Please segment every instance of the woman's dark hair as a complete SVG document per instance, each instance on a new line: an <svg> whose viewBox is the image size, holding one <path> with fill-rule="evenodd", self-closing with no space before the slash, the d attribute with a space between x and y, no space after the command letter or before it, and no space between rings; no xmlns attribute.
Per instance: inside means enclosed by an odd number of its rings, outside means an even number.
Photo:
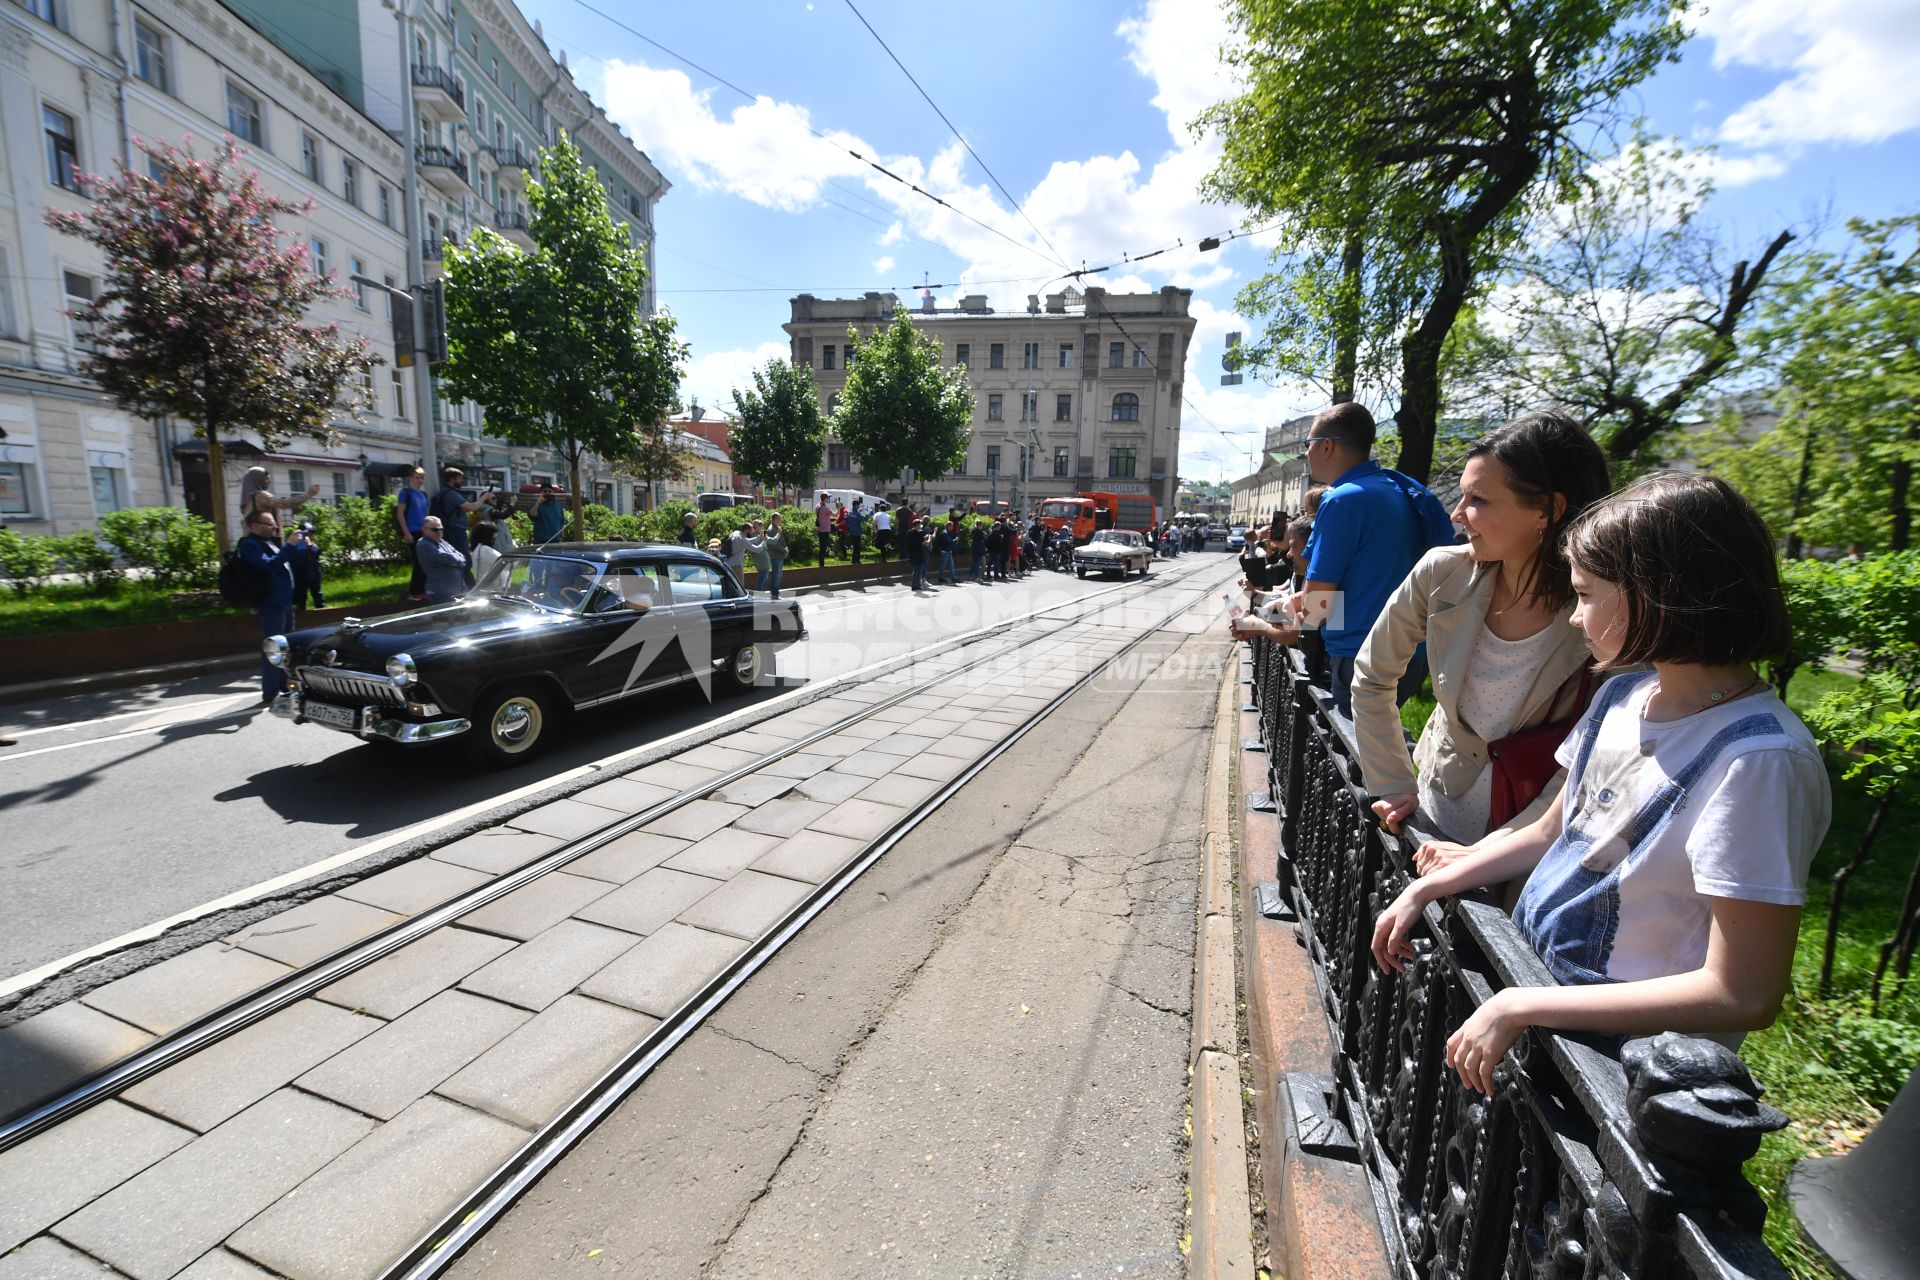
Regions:
<svg viewBox="0 0 1920 1280"><path fill-rule="evenodd" d="M1771 533L1752 506L1726 482L1706 474L1665 472L1650 475L1596 504L1566 532L1565 554L1585 572L1619 587L1627 603L1627 635L1613 666L1647 663L1732 664L1767 659L1785 651L1792 636Z"/></svg>
<svg viewBox="0 0 1920 1280"><path fill-rule="evenodd" d="M470 542L475 545L494 545L497 530L495 524L484 522L474 524L469 533Z"/></svg>
<svg viewBox="0 0 1920 1280"><path fill-rule="evenodd" d="M1573 417L1558 409L1539 409L1520 416L1480 440L1468 450L1465 461L1488 457L1503 467L1506 483L1522 500L1543 511L1548 522L1539 547L1523 569L1519 582L1532 601L1554 612L1569 607L1574 600L1569 567L1562 545L1564 533L1591 505L1610 493L1611 482L1606 455ZM1564 499L1565 507L1556 517L1553 500L1556 495Z"/></svg>

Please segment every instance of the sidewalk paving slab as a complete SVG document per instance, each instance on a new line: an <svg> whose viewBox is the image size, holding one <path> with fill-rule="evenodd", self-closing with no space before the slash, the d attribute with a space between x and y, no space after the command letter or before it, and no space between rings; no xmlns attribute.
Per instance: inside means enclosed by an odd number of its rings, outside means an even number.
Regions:
<svg viewBox="0 0 1920 1280"><path fill-rule="evenodd" d="M660 866L647 872L631 883L600 898L576 912L576 918L642 935L656 931L709 893L720 887L721 881Z"/></svg>
<svg viewBox="0 0 1920 1280"><path fill-rule="evenodd" d="M294 967L309 964L402 920L401 916L329 893L254 923L223 940L226 945Z"/></svg>
<svg viewBox="0 0 1920 1280"><path fill-rule="evenodd" d="M832 805L837 804L858 794L871 780L859 775L833 772L829 771L817 774L798 785L794 794L802 798Z"/></svg>
<svg viewBox="0 0 1920 1280"><path fill-rule="evenodd" d="M416 858L336 891L339 897L401 915L411 916L439 905L491 879L487 874L430 858Z"/></svg>
<svg viewBox="0 0 1920 1280"><path fill-rule="evenodd" d="M744 940L677 922L668 924L595 974L580 986L581 994L660 1018L668 1016L746 948Z"/></svg>
<svg viewBox="0 0 1920 1280"><path fill-rule="evenodd" d="M893 776L943 783L957 776L976 761L981 753L975 752L963 756L944 754L931 749L927 754L904 761L895 769Z"/></svg>
<svg viewBox="0 0 1920 1280"><path fill-rule="evenodd" d="M570 799L604 808L623 815L629 815L645 810L670 798L678 792L673 788L623 777L619 777L586 789L573 795Z"/></svg>
<svg viewBox="0 0 1920 1280"><path fill-rule="evenodd" d="M55 1225L55 1235L139 1280L162 1280L175 1274L374 1128L374 1121L332 1103L284 1088Z"/></svg>
<svg viewBox="0 0 1920 1280"><path fill-rule="evenodd" d="M434 851L433 859L495 875L501 875L516 869L559 847L562 841L558 838L506 827L496 827L473 834Z"/></svg>
<svg viewBox="0 0 1920 1280"><path fill-rule="evenodd" d="M511 826L522 830L569 840L585 835L609 824L609 812L601 806L572 799L559 799L508 819Z"/></svg>
<svg viewBox="0 0 1920 1280"><path fill-rule="evenodd" d="M237 1232L229 1241L230 1247L293 1280L361 1280L377 1274L524 1142L527 1133L496 1118L432 1095L416 1102Z"/></svg>
<svg viewBox="0 0 1920 1280"><path fill-rule="evenodd" d="M666 787L677 793L684 790L705 786L726 771L699 767L681 762L677 758L657 762L626 775L627 780Z"/></svg>
<svg viewBox="0 0 1920 1280"><path fill-rule="evenodd" d="M854 776L872 780L890 774L901 762L902 757L878 752L863 752L840 761L832 767L831 773Z"/></svg>
<svg viewBox="0 0 1920 1280"><path fill-rule="evenodd" d="M104 1275L109 1275L98 1262L53 1239L43 1237L32 1241L13 1253L0 1256L0 1280L99 1280Z"/></svg>
<svg viewBox="0 0 1920 1280"><path fill-rule="evenodd" d="M317 992L316 998L347 1009L360 1010L391 1022L515 946L511 940L467 929L456 927L434 931Z"/></svg>
<svg viewBox="0 0 1920 1280"><path fill-rule="evenodd" d="M734 828L776 837L790 836L804 829L818 818L831 810L832 805L807 799L791 798L768 801L735 821Z"/></svg>
<svg viewBox="0 0 1920 1280"><path fill-rule="evenodd" d="M841 758L836 755L807 751L793 754L767 764L757 772L801 781L807 779L833 766Z"/></svg>
<svg viewBox="0 0 1920 1280"><path fill-rule="evenodd" d="M715 742L711 742L676 755L675 759L681 762L726 773L756 762L762 753Z"/></svg>
<svg viewBox="0 0 1920 1280"><path fill-rule="evenodd" d="M940 781L901 775L897 772L877 780L860 792L857 798L881 804L910 808L920 803L940 789Z"/></svg>
<svg viewBox="0 0 1920 1280"><path fill-rule="evenodd" d="M147 1168L194 1138L189 1130L110 1099L0 1155L0 1255Z"/></svg>
<svg viewBox="0 0 1920 1280"><path fill-rule="evenodd" d="M520 941L526 941L599 899L619 891L605 881L554 871L462 917L460 923L463 927L501 935Z"/></svg>
<svg viewBox="0 0 1920 1280"><path fill-rule="evenodd" d="M158 1035L173 1031L227 1001L253 992L291 971L292 966L217 942L211 942L112 982L80 997L86 1005Z"/></svg>
<svg viewBox="0 0 1920 1280"><path fill-rule="evenodd" d="M565 864L567 873L616 884L624 884L693 846L691 841L635 830Z"/></svg>
<svg viewBox="0 0 1920 1280"><path fill-rule="evenodd" d="M569 918L463 979L460 989L535 1012L539 1012L580 985L642 942L637 935Z"/></svg>
<svg viewBox="0 0 1920 1280"><path fill-rule="evenodd" d="M174 1280L277 1280L269 1273L223 1248L210 1251L177 1276Z"/></svg>
<svg viewBox="0 0 1920 1280"><path fill-rule="evenodd" d="M874 840L895 824L907 812L902 808L857 798L843 802L810 824L811 828L866 841Z"/></svg>
<svg viewBox="0 0 1920 1280"><path fill-rule="evenodd" d="M528 1012L457 990L443 993L298 1078L298 1087L379 1119L390 1120L530 1019Z"/></svg>
<svg viewBox="0 0 1920 1280"><path fill-rule="evenodd" d="M76 1001L55 1006L0 1030L0 1117L10 1115L149 1043L155 1037L141 1028Z"/></svg>
<svg viewBox="0 0 1920 1280"><path fill-rule="evenodd" d="M439 1095L484 1111L530 1131L542 1126L657 1025L656 1019L578 995L569 995L541 1012L439 1087Z"/></svg>
<svg viewBox="0 0 1920 1280"><path fill-rule="evenodd" d="M756 772L740 779L713 793L711 798L725 802L754 806L784 795L795 786L796 780L762 772Z"/></svg>
<svg viewBox="0 0 1920 1280"><path fill-rule="evenodd" d="M806 830L784 841L754 864L753 869L770 874L818 885L849 862L866 847L866 842L815 830Z"/></svg>
<svg viewBox="0 0 1920 1280"><path fill-rule="evenodd" d="M121 1096L125 1101L203 1134L282 1087L297 1076L386 1025L382 1021L314 1000L301 1000L127 1089Z"/></svg>
<svg viewBox="0 0 1920 1280"><path fill-rule="evenodd" d="M645 832L689 840L699 840L726 826L749 811L746 806L698 798L641 828Z"/></svg>
<svg viewBox="0 0 1920 1280"><path fill-rule="evenodd" d="M812 891L809 883L749 870L742 872L680 914L679 921L691 926L729 934L750 941L766 931Z"/></svg>
<svg viewBox="0 0 1920 1280"><path fill-rule="evenodd" d="M756 830L743 830L736 826L724 828L690 846L665 864L673 869L718 880L728 879L750 865L778 843L779 837Z"/></svg>

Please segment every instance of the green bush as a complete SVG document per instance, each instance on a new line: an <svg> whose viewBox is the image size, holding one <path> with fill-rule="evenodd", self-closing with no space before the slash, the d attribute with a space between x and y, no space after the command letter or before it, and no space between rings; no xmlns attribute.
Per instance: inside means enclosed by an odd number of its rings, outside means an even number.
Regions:
<svg viewBox="0 0 1920 1280"><path fill-rule="evenodd" d="M329 569L340 569L352 564L405 559L406 549L400 538L393 514L395 500L391 495L374 501L352 494L335 503L319 502L306 504L295 514L294 523L312 523L323 562Z"/></svg>
<svg viewBox="0 0 1920 1280"><path fill-rule="evenodd" d="M211 523L176 507L126 509L106 514L100 518L100 534L130 566L147 570L158 585L170 589L210 585L218 572L217 536Z"/></svg>
<svg viewBox="0 0 1920 1280"><path fill-rule="evenodd" d="M531 515L525 512L515 511L508 519L508 530L515 546L529 546L533 540L533 523Z"/></svg>
<svg viewBox="0 0 1920 1280"><path fill-rule="evenodd" d="M102 593L116 589L123 575L112 547L102 544L91 529L49 539L54 554L65 571L81 575L90 589Z"/></svg>
<svg viewBox="0 0 1920 1280"><path fill-rule="evenodd" d="M693 504L683 500L673 500L662 504L646 514L644 520L646 541L667 543L676 541L684 515L693 509Z"/></svg>
<svg viewBox="0 0 1920 1280"><path fill-rule="evenodd" d="M788 564L808 563L817 561L818 541L814 517L811 509L794 506L778 507L789 548Z"/></svg>
<svg viewBox="0 0 1920 1280"><path fill-rule="evenodd" d="M57 570L57 562L52 544L56 540L50 537L17 534L10 530L0 529L0 571L10 580L9 584L17 594L26 595L40 589Z"/></svg>
<svg viewBox="0 0 1920 1280"><path fill-rule="evenodd" d="M602 504L586 504L582 510L582 521L586 530L585 541L604 541L616 538L637 542L649 540L646 520L638 516L617 514Z"/></svg>
<svg viewBox="0 0 1920 1280"><path fill-rule="evenodd" d="M1885 1107L1908 1080L1920 1058L1920 1027L1891 1019L1850 1014L1841 1016L1835 1024L1833 1061L1850 1084L1873 1105Z"/></svg>

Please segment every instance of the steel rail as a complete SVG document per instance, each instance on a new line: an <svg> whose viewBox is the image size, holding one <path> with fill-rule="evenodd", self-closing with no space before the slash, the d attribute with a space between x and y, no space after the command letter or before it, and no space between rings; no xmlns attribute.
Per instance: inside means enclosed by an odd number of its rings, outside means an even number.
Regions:
<svg viewBox="0 0 1920 1280"><path fill-rule="evenodd" d="M1125 655L1156 635L1182 610L1176 609L1108 656L1004 736L935 793L910 810L864 852L816 888L708 983L658 1024L623 1057L530 1138L521 1148L380 1274L377 1280L432 1280L441 1275L533 1185L631 1093L662 1060L863 874L964 786Z"/></svg>
<svg viewBox="0 0 1920 1280"><path fill-rule="evenodd" d="M720 775L566 843L527 864L381 930L214 1009L99 1070L0 1125L0 1152L6 1151L448 924L662 817L923 692L930 687L1056 635L1095 609L1086 609L1057 626L954 667ZM1150 592L1178 584L1182 579L1153 578L1118 585L1028 614L1014 625L1023 625L1064 609L1078 608L1142 585ZM924 660L910 654L902 656L902 665ZM960 648L988 637L960 642Z"/></svg>

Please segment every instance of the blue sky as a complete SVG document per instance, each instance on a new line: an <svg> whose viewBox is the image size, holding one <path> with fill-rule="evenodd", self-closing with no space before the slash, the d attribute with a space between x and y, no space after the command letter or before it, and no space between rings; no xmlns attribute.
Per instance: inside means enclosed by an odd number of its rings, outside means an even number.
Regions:
<svg viewBox="0 0 1920 1280"><path fill-rule="evenodd" d="M675 184L658 209L658 290L693 348L686 390L719 406L752 367L787 351L781 326L794 292L834 296L936 283L943 304L972 291L1015 309L1061 271L1050 252L842 0L713 0L693 5L592 0L520 0L554 48L566 50L576 77ZM1190 246L1240 224L1239 210L1201 202L1196 188L1214 153L1184 127L1203 106L1232 90L1215 54L1227 28L1210 0L984 0L960 7L919 0L855 0L871 23L1068 264L1115 265L1099 282L1112 289L1192 286L1199 323L1190 357L1182 474L1214 479L1244 471L1246 433L1318 405L1307 387L1217 384L1225 332L1252 328L1233 311L1236 290L1262 271L1269 242L1257 235L1204 255ZM1733 247L1752 254L1783 226L1920 209L1920 30L1911 0L1723 0L1696 14L1683 58L1642 86L1628 105L1659 133L1716 149L1710 218ZM1005 234L995 235L885 178L845 153L857 149ZM1121 259L1182 243L1187 245L1136 266Z"/></svg>

